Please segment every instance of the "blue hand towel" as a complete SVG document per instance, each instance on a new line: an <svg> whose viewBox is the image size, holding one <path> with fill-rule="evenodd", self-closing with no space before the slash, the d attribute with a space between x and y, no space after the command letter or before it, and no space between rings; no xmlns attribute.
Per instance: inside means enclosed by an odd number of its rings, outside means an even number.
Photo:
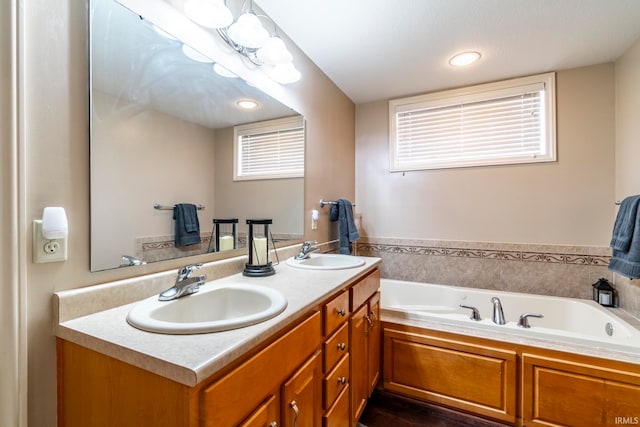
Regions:
<svg viewBox="0 0 640 427"><path fill-rule="evenodd" d="M614 226L612 239L610 244L613 250L613 254L608 268L615 272L630 278L640 278L640 196L631 196L622 201Z"/></svg>
<svg viewBox="0 0 640 427"><path fill-rule="evenodd" d="M335 204L331 206L330 217L330 221L338 221L339 231L339 236L340 254L351 254L352 250L351 243L360 239L353 217L353 211L351 202L345 199L338 199Z"/></svg>
<svg viewBox="0 0 640 427"><path fill-rule="evenodd" d="M197 213L197 207L193 204L178 204L174 206L173 214L173 218L175 221L175 246L186 246L201 243L199 224Z"/></svg>

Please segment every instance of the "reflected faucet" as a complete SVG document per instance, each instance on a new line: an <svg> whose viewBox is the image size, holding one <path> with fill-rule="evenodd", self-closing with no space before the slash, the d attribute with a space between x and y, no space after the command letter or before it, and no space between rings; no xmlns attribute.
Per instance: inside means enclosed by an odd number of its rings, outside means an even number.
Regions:
<svg viewBox="0 0 640 427"><path fill-rule="evenodd" d="M303 243L299 253L295 256L296 261L297 260L302 260L308 258L309 258L311 252L315 252L319 250L319 247L311 245L315 245L319 242L315 241L306 241Z"/></svg>
<svg viewBox="0 0 640 427"><path fill-rule="evenodd" d="M122 259L127 263L122 265L124 266L128 266L143 265L147 263L135 257L127 255L122 255Z"/></svg>
<svg viewBox="0 0 640 427"><path fill-rule="evenodd" d="M491 301L493 305L493 322L499 325L503 325L506 323L500 299L496 297L492 297Z"/></svg>
<svg viewBox="0 0 640 427"><path fill-rule="evenodd" d="M178 271L175 284L170 288L160 293L158 299L161 301L169 301L198 292L200 286L204 284L206 280L206 275L191 277L193 269L198 269L202 267L202 262L197 264L191 264L181 267Z"/></svg>

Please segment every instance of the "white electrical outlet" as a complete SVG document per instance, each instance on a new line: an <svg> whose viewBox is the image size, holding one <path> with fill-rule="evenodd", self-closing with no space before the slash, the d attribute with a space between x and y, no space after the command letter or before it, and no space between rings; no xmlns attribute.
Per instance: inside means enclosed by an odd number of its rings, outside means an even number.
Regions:
<svg viewBox="0 0 640 427"><path fill-rule="evenodd" d="M34 263L43 263L65 261L67 258L67 238L61 239L45 239L42 235L42 220L33 220L33 246L32 250L33 254L32 259Z"/></svg>

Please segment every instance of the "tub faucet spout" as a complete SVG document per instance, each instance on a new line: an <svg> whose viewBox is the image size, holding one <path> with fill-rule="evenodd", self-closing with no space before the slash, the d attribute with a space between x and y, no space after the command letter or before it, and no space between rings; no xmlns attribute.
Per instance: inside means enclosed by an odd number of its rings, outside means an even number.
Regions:
<svg viewBox="0 0 640 427"><path fill-rule="evenodd" d="M493 305L493 322L499 325L503 325L506 323L500 299L496 297L492 297L491 301Z"/></svg>

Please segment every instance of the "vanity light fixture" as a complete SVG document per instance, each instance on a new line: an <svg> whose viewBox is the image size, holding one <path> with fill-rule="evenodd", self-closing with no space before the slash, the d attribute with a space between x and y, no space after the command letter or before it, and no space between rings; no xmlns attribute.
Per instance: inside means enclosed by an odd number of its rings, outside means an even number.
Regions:
<svg viewBox="0 0 640 427"><path fill-rule="evenodd" d="M205 55L199 52L187 44L182 44L182 50L183 54L188 57L188 58L197 62L206 63L214 63L211 59Z"/></svg>
<svg viewBox="0 0 640 427"><path fill-rule="evenodd" d="M282 84L297 82L302 76L293 64L293 56L277 32L275 22L265 15L259 15L254 12L252 0L243 0L241 13L235 22L231 21L225 21L214 26L209 24L205 25L206 17L215 13L214 9L218 10L223 8L227 11L222 13L231 15L230 11L222 0L188 0L185 4L185 15L190 19L200 25L209 28L215 28L216 32L225 43L244 58L247 66L252 68L263 67L266 74L273 80ZM261 19L266 19L273 24L274 29L272 33L268 32L261 23ZM201 9L197 9L195 5L207 5ZM249 6L244 8L246 2Z"/></svg>
<svg viewBox="0 0 640 427"><path fill-rule="evenodd" d="M471 51L463 52L455 55L449 59L449 64L457 67L466 66L471 64L479 60L481 56L480 52Z"/></svg>
<svg viewBox="0 0 640 427"><path fill-rule="evenodd" d="M259 104L256 101L248 99L243 99L245 100L240 100L236 102L236 105L242 109L248 110L252 110L257 108Z"/></svg>

